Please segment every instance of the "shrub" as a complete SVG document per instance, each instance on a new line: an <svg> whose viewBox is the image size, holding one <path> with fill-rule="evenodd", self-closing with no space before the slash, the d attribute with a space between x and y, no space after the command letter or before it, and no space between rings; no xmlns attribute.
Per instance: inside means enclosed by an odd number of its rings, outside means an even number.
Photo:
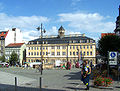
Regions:
<svg viewBox="0 0 120 91"><path fill-rule="evenodd" d="M110 86L113 82L112 78L108 77L96 76L98 77L94 78L94 85L99 86L106 86L104 87Z"/></svg>

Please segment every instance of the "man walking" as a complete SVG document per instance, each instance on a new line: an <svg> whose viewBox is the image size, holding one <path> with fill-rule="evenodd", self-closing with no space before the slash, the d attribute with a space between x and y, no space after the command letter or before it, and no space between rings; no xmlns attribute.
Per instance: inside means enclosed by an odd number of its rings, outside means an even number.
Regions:
<svg viewBox="0 0 120 91"><path fill-rule="evenodd" d="M88 64L88 61L84 61L83 63L83 67L81 71L82 80L83 82L86 86L86 90L89 90L89 78L91 71L91 70Z"/></svg>

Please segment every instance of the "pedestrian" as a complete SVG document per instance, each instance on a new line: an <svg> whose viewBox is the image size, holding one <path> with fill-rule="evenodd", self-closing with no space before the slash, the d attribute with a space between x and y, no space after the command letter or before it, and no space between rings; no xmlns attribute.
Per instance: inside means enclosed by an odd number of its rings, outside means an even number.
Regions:
<svg viewBox="0 0 120 91"><path fill-rule="evenodd" d="M81 79L86 86L86 90L89 90L89 78L91 71L90 67L89 66L88 61L84 61L83 64L83 66L81 72L81 76L82 78Z"/></svg>

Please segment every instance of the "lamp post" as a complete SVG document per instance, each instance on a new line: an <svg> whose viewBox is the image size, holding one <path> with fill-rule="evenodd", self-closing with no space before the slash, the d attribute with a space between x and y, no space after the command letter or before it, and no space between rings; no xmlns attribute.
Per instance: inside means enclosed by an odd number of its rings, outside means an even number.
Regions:
<svg viewBox="0 0 120 91"><path fill-rule="evenodd" d="M43 26L41 22L41 26L37 27L37 30L41 32L41 63L42 61L41 70L41 74L42 76L43 64L43 57L42 52L42 48L43 44L42 46L43 42L43 33L47 32L45 30L45 28L43 31Z"/></svg>

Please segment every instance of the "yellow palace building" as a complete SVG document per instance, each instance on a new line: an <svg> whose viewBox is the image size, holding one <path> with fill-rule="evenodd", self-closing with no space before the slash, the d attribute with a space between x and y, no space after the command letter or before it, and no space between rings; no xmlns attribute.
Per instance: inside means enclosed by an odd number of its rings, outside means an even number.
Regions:
<svg viewBox="0 0 120 91"><path fill-rule="evenodd" d="M41 38L41 37L37 39L29 41L27 45L26 52L26 62L31 63L31 62L35 62L39 60L43 59L43 64L52 64L54 65L57 60L59 60L64 63L67 63L65 62L69 61L73 64L79 60L80 60L80 57L82 60L86 59L93 63L94 65L96 62L96 44L94 39L90 38L85 36L85 34L77 34L65 35L65 29L61 26L58 30L58 35L56 36L48 36ZM41 46L42 48L42 58L41 55Z"/></svg>

